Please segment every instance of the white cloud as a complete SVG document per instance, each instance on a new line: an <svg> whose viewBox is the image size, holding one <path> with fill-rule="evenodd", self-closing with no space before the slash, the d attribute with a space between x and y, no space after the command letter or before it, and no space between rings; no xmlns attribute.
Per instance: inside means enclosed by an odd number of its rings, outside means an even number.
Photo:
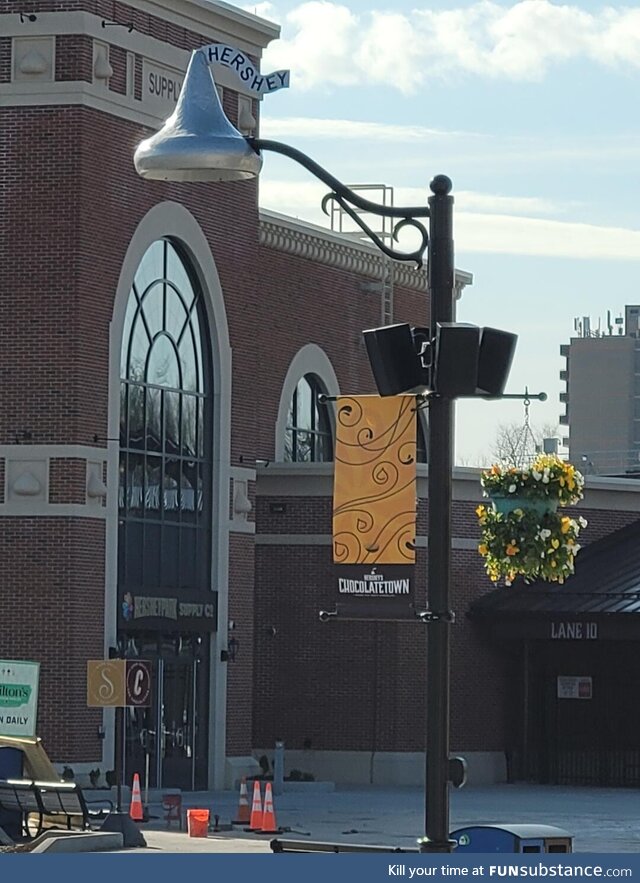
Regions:
<svg viewBox="0 0 640 883"><path fill-rule="evenodd" d="M293 137L355 140L374 139L378 141L403 142L436 138L456 137L461 136L465 138L478 137L471 133L438 130L416 125L397 125L364 121L356 121L344 119L328 119L304 117L274 118L264 116L261 120L261 136L266 137Z"/></svg>
<svg viewBox="0 0 640 883"><path fill-rule="evenodd" d="M321 211L320 204L324 196L328 192L328 188L321 183L279 180L271 180L261 176L259 190L259 197L260 207L283 213L295 217L301 217L312 223L327 225L327 216Z"/></svg>
<svg viewBox="0 0 640 883"><path fill-rule="evenodd" d="M486 169L492 163L499 163L501 169L525 166L529 169L540 164L553 166L557 169L560 164L569 164L573 169L580 160L600 165L613 162L640 161L640 143L637 137L622 135L593 135L576 140L549 137L494 136L470 131L433 129L425 126L382 123L360 120L302 117L270 117L264 113L261 119L261 136L267 138L297 138L318 141L354 141L360 144L391 144L403 146L413 142L429 142L435 146L446 146L448 163L455 161L467 169L479 165ZM402 167L406 170L417 164L422 171L424 164L423 154L402 157Z"/></svg>
<svg viewBox="0 0 640 883"><path fill-rule="evenodd" d="M311 87L327 79L327 72L332 83L343 85L354 85L361 81L361 71L353 62L351 56L359 42L359 20L347 7L322 0L311 0L288 13L285 18L287 31L293 31L293 37L272 44L265 53L264 67L274 64L280 68L292 68L295 72L296 84L302 88Z"/></svg>
<svg viewBox="0 0 640 883"><path fill-rule="evenodd" d="M457 190L454 195L456 215L461 211L470 212L483 212L493 215L511 214L516 215L557 215L565 212L570 206L539 197L518 196L494 194L471 191ZM398 206L403 205L419 205L425 202L428 195L427 187L401 187L394 187L394 204Z"/></svg>
<svg viewBox="0 0 640 883"><path fill-rule="evenodd" d="M547 199L535 197L529 197L509 196L479 193L471 191L456 191L455 196L455 203L458 210L469 211L488 211L492 213L509 214L545 215L558 214L566 211L566 207Z"/></svg>
<svg viewBox="0 0 640 883"><path fill-rule="evenodd" d="M456 216L455 241L459 251L570 258L580 260L605 259L640 260L640 231L630 229L508 215L460 212Z"/></svg>
<svg viewBox="0 0 640 883"><path fill-rule="evenodd" d="M368 26L354 51L353 63L359 71L372 72L374 82L384 82L397 83L403 92L411 92L422 80L421 70L424 49L415 38L415 25L407 16L400 13L385 13L373 12Z"/></svg>
<svg viewBox="0 0 640 883"><path fill-rule="evenodd" d="M364 120L306 117L271 117L265 114L261 117L260 134L266 138L299 138L314 141L355 141L359 144L377 142L403 146L413 142L446 143L449 158L484 164L495 159L512 164L520 164L569 162L573 165L580 159L597 160L640 160L640 144L634 136L583 137L578 141L564 142L560 139L507 136L498 136L470 131L437 129L419 125L386 123ZM414 163L413 159L405 156L402 160L404 168ZM425 159L420 155L417 161L422 165Z"/></svg>
<svg viewBox="0 0 640 883"><path fill-rule="evenodd" d="M481 64L488 63L490 74L505 75L514 79L529 79L542 77L550 64L582 55L590 55L593 40L597 36L599 17L590 15L573 6L556 5L543 0L526 0L506 9L500 9L490 4L485 44L481 56ZM478 72L483 72L474 64L472 68Z"/></svg>
<svg viewBox="0 0 640 883"><path fill-rule="evenodd" d="M547 0L521 0L508 6L485 0L463 7L447 10L416 9L409 13L386 12L354 13L342 5L326 0L312 0L296 7L284 17L282 38L266 50L266 65L292 69L297 87L304 89L320 85L389 84L406 93L414 92L430 78L462 73L486 77L502 77L514 80L538 80L554 65L576 59L585 59L602 66L640 67L640 9L607 7L591 14L573 5L552 3Z"/></svg>
<svg viewBox="0 0 640 883"><path fill-rule="evenodd" d="M570 258L580 260L601 259L618 260L640 260L640 231L627 228L602 226L543 218L530 217L517 213L525 211L539 214L561 212L564 207L537 198L500 196L468 192L456 193L456 204L454 236L458 252L506 254ZM321 183L262 179L260 185L260 203L261 207L304 219L315 224L329 227L329 221L319 205L329 189ZM426 192L415 188L397 188L395 204L420 204L425 200ZM490 207L497 210L491 213L485 210ZM410 240L402 244L409 249Z"/></svg>

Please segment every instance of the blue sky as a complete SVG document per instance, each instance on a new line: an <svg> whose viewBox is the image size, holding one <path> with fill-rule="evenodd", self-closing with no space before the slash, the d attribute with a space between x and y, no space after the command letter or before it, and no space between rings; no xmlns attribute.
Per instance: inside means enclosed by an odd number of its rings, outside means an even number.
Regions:
<svg viewBox="0 0 640 883"><path fill-rule="evenodd" d="M396 204L418 204L428 197L428 182L436 173L447 173L454 183L456 265L475 276L459 307L458 319L518 332L518 347L507 392L547 391L548 402L531 404L531 424L556 424L561 411L559 371L564 365L558 348L572 336L574 318L583 315L605 328L607 311L618 316L626 303L640 302L636 276L640 267L640 124L636 107L640 80L640 9L615 3L582 2L571 5L537 0L518 2L407 2L403 0L349 0L343 3L274 1L244 7L282 25L282 38L267 49L262 69L290 68L291 88L264 97L261 136L283 140L303 150L348 184L383 183L394 187ZM261 206L327 225L318 205L326 188L290 161L267 153L261 179ZM456 436L458 460L470 465L489 457L497 423L522 423L524 412L521 402L459 402Z"/></svg>

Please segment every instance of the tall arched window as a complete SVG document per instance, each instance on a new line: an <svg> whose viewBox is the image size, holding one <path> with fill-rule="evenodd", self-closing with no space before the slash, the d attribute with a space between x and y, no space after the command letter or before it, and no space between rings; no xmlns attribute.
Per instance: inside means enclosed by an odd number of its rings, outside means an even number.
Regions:
<svg viewBox="0 0 640 883"><path fill-rule="evenodd" d="M119 586L124 587L210 588L210 493L212 456L209 426L209 391L210 359L206 337L201 292L183 257L171 240L158 240L147 249L136 273L126 309L121 357Z"/></svg>
<svg viewBox="0 0 640 883"><path fill-rule="evenodd" d="M288 413L285 434L285 460L295 462L309 462L330 461L333 457L333 442L327 406L319 403L318 398L324 391L317 377L312 374L306 374L297 384L293 393Z"/></svg>

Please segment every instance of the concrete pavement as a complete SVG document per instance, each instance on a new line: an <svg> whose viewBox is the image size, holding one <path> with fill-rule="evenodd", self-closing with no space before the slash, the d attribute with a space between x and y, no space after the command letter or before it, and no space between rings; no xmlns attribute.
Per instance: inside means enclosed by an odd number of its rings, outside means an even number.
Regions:
<svg viewBox="0 0 640 883"><path fill-rule="evenodd" d="M640 853L640 796L637 789L578 788L526 785L496 785L484 787L467 787L451 793L451 832L470 824L508 822L512 823L553 825L564 829L573 836L573 852ZM371 844L412 848L424 831L424 791L416 788L344 787L328 793L286 793L275 798L277 825L291 830L280 835L284 839ZM271 836L249 834L237 827L231 832L212 833L206 838L191 838L173 826L167 830L160 805L150 804L150 813L156 818L141 826L149 848L126 850L145 854L219 852L270 853ZM228 822L236 816L238 796L235 792L183 794L183 806L210 809L212 823L214 813L219 815L221 823Z"/></svg>

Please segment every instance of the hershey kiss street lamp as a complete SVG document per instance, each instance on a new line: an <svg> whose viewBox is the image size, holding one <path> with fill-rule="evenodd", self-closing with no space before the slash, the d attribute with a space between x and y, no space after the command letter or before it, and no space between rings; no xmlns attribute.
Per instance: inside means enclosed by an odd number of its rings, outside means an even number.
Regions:
<svg viewBox="0 0 640 883"><path fill-rule="evenodd" d="M361 198L306 155L282 143L244 136L229 122L221 106L205 53L196 50L192 55L175 111L160 130L137 147L134 159L136 170L144 179L180 181L236 181L258 176L262 165L261 151L268 150L282 154L298 162L332 190L322 204L334 199L384 254L395 260L412 261L420 266L427 246L432 325L453 322L454 298L454 267L451 182L444 174L433 178L428 206L405 208L385 207ZM449 838L449 812L450 624L453 618L449 608L450 580L453 399L436 396L429 400L429 509L431 513L428 550L429 636L427 647L426 814L425 837L419 841L421 852L451 852L455 844ZM395 218L394 240L401 228L409 226L418 231L421 241L416 250L402 253L387 245L366 225L352 206L371 214ZM419 218L429 218L429 232L421 222Z"/></svg>

